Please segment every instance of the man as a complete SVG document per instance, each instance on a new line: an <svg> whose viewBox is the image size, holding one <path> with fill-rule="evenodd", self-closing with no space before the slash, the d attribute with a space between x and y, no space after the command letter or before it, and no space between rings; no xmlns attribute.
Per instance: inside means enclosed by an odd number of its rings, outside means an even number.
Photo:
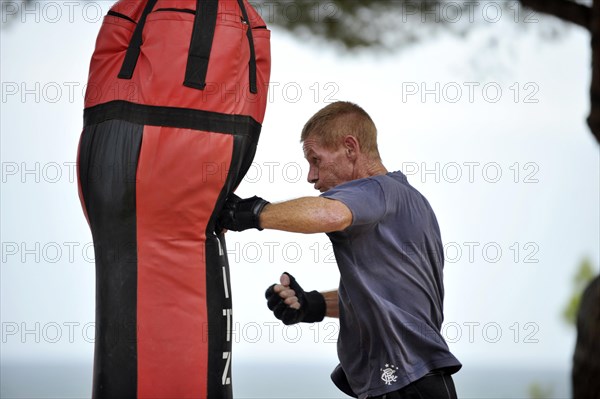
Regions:
<svg viewBox="0 0 600 399"><path fill-rule="evenodd" d="M450 352L440 332L443 316L443 248L436 218L427 200L409 184L401 172L388 173L379 156L376 139L376 127L367 113L357 105L346 102L335 102L317 112L304 126L301 137L305 157L309 163L308 181L323 194L319 197L307 197L274 204L257 197L243 200L234 196L230 197L220 218L221 227L240 232L248 228L273 229L303 233L327 233L332 242L341 277L338 290L323 293L304 291L291 275L283 273L279 284L269 287L266 294L269 308L286 324L321 321L325 316L340 317L338 356L341 364L332 373L333 382L344 392L357 398L457 398L451 375L460 369L461 364Z"/></svg>

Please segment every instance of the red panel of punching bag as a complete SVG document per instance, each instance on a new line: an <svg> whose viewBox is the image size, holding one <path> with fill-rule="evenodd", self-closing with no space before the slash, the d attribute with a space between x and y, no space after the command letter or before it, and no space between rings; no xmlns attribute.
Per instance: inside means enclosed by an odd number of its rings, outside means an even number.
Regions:
<svg viewBox="0 0 600 399"><path fill-rule="evenodd" d="M91 61L84 111L84 124L78 151L78 183L82 206L92 232L96 259L96 335L94 361L93 397L186 398L231 398L231 337L228 333L232 313L228 263L223 235L215 233L215 219L226 198L240 182L253 159L265 111L270 73L270 33L258 13L244 0L120 0L105 16Z"/></svg>

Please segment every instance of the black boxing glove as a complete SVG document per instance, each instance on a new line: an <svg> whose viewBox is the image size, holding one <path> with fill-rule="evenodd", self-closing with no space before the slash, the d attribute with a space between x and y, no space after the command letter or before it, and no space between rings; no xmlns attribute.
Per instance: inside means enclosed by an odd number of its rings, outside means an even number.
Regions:
<svg viewBox="0 0 600 399"><path fill-rule="evenodd" d="M300 305L300 309L295 309L285 304L284 299L279 296L274 290L275 284L271 285L265 292L265 296L267 300L267 306L274 314L276 318L280 320L286 325L295 324L299 322L305 322L310 323L322 321L326 314L326 304L324 296L317 291L305 292L292 275L286 272L284 274L288 275L290 282L289 287L295 291L295 295L298 299Z"/></svg>
<svg viewBox="0 0 600 399"><path fill-rule="evenodd" d="M225 204L218 218L217 223L220 228L236 231L243 231L248 229L255 228L259 230L264 230L260 227L259 216L263 209L269 202L259 197L255 196L247 199L243 199L232 193L227 199Z"/></svg>

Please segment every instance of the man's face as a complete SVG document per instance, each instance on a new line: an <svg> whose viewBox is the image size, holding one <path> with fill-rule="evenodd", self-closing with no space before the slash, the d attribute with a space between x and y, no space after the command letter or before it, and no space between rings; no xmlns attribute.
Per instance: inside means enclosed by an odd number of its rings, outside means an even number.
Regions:
<svg viewBox="0 0 600 399"><path fill-rule="evenodd" d="M341 144L334 150L326 148L320 144L317 140L310 136L304 141L303 148L305 157L309 164L308 182L315 185L313 187L321 192L324 192L340 184L353 180L354 164L349 158L345 147Z"/></svg>

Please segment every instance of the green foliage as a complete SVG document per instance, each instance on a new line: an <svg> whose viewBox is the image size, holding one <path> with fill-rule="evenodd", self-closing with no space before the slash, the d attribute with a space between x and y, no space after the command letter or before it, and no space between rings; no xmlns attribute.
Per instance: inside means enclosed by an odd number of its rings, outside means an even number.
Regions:
<svg viewBox="0 0 600 399"><path fill-rule="evenodd" d="M420 22L420 15L425 11L432 11L440 5L440 1L417 2L406 0L365 0L361 1L351 0L336 0L324 2L316 2L312 0L283 0L278 2L260 1L252 2L268 24L277 25L293 32L297 35L322 39L339 44L348 49L371 47L388 47L394 42L398 45L414 42L423 29L437 24L420 23L415 24L407 22ZM433 23L435 17L430 19Z"/></svg>
<svg viewBox="0 0 600 399"><path fill-rule="evenodd" d="M536 382L533 383L528 386L528 397L531 399L545 399L551 397L553 391L552 387L545 387L540 384Z"/></svg>
<svg viewBox="0 0 600 399"><path fill-rule="evenodd" d="M455 2L453 8L449 8L446 0L417 1L413 0L332 0L324 2L316 2L312 0L279 0L275 2L267 0L251 1L268 24L279 26L301 37L324 39L328 42L337 44L347 49L357 49L368 48L396 50L400 47L428 38L435 37L438 32L442 31L460 34L464 34L479 21L469 21L469 16L472 11L465 8L463 4Z"/></svg>
<svg viewBox="0 0 600 399"><path fill-rule="evenodd" d="M323 43L332 44L343 50L355 50L370 49L388 52L397 51L412 44L436 38L441 34L450 34L464 36L482 26L497 28L499 20L524 28L534 25L540 29L539 23L524 23L527 15L520 1L480 2L458 2L446 0L329 0L325 1L305 0L248 0L270 27L278 27L291 32L301 40L316 39ZM2 2L2 15L6 8L23 7L24 3L43 2L43 0L13 0ZM15 21L17 14L11 12L3 16L2 28ZM541 16L535 14L536 20Z"/></svg>
<svg viewBox="0 0 600 399"><path fill-rule="evenodd" d="M570 325L575 326L582 294L588 284L595 276L595 272L590 260L585 258L581 263L573 279L573 292L562 312L562 317L564 321Z"/></svg>

